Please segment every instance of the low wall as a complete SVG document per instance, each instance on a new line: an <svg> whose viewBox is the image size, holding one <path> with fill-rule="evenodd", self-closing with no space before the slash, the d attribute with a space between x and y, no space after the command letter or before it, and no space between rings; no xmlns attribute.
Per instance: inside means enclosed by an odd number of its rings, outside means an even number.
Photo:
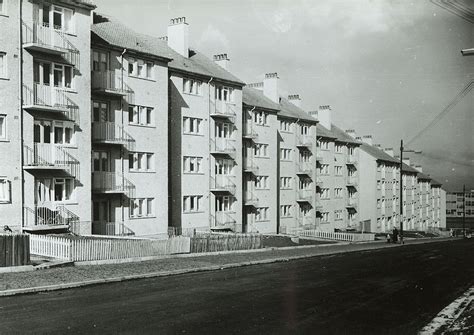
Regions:
<svg viewBox="0 0 474 335"><path fill-rule="evenodd" d="M24 265L28 265L30 262L30 242L29 235L23 234L8 234L0 235L0 267L20 266Z"/></svg>
<svg viewBox="0 0 474 335"><path fill-rule="evenodd" d="M300 236L301 237L310 237L324 239L341 241L354 242L358 242L375 241L375 234L371 233L352 233L332 232L328 232L316 230L289 229L287 229L287 234Z"/></svg>
<svg viewBox="0 0 474 335"><path fill-rule="evenodd" d="M230 234L224 233L222 234L216 234L198 235L191 238L191 253L214 252L222 251L243 250L258 249L262 248L262 234Z"/></svg>

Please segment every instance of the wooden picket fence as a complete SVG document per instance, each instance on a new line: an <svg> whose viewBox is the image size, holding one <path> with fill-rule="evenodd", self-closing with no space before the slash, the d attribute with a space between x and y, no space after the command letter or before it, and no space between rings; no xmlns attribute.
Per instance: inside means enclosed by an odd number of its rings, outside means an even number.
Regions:
<svg viewBox="0 0 474 335"><path fill-rule="evenodd" d="M29 235L23 234L0 234L0 267L20 266L24 265L28 265L30 262Z"/></svg>
<svg viewBox="0 0 474 335"><path fill-rule="evenodd" d="M49 235L31 235L30 250L32 254L64 260L77 261L87 261L130 258L167 255L173 254L186 253L190 253L190 239L187 237L176 237L165 240L139 239L122 239L86 237L68 237Z"/></svg>
<svg viewBox="0 0 474 335"><path fill-rule="evenodd" d="M371 233L352 233L332 232L328 232L316 230L310 229L312 230L294 229L287 229L287 234L300 236L301 237L308 237L324 239L340 241L356 242L360 242L375 241L375 234Z"/></svg>
<svg viewBox="0 0 474 335"><path fill-rule="evenodd" d="M230 234L225 233L223 234L216 234L200 235L191 237L191 253L214 252L220 251L243 250L258 249L262 248L262 234Z"/></svg>

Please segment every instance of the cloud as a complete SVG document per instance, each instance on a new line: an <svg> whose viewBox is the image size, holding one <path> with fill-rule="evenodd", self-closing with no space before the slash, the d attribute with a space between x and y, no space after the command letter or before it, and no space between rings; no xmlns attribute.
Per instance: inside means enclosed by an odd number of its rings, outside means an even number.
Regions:
<svg viewBox="0 0 474 335"><path fill-rule="evenodd" d="M221 52L230 52L230 42L226 35L223 32L223 31L211 24L208 24L206 28L196 42L196 48L202 50L212 50L218 53Z"/></svg>

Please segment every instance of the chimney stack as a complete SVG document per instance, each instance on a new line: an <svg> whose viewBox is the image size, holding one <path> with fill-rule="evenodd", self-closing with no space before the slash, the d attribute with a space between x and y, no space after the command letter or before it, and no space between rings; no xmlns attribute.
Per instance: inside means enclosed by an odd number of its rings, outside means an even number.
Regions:
<svg viewBox="0 0 474 335"><path fill-rule="evenodd" d="M318 113L318 119L320 123L321 124L326 128L329 130L331 130L331 126L332 122L331 117L331 109L330 105L321 105L323 106L319 106Z"/></svg>
<svg viewBox="0 0 474 335"><path fill-rule="evenodd" d="M262 91L263 91L264 83L262 82L257 82L255 83L251 83L247 84L247 87L256 89Z"/></svg>
<svg viewBox="0 0 474 335"><path fill-rule="evenodd" d="M224 69L227 70L230 59L228 58L226 53L222 53L224 54L218 54L213 56L214 62L220 66Z"/></svg>
<svg viewBox="0 0 474 335"><path fill-rule="evenodd" d="M301 99L299 95L300 94L291 94L293 95L288 95L288 100L293 104L298 107L301 107Z"/></svg>
<svg viewBox="0 0 474 335"><path fill-rule="evenodd" d="M276 72L274 73L269 73L265 74L265 78L263 84L263 91L265 96L274 102L278 104L280 103L279 99L278 86L278 82L279 78L277 73Z"/></svg>
<svg viewBox="0 0 474 335"><path fill-rule="evenodd" d="M349 129L345 130L346 133L347 134L353 138L356 139L357 137L355 129Z"/></svg>
<svg viewBox="0 0 474 335"><path fill-rule="evenodd" d="M367 144L372 146L373 144L373 140L372 135L366 135L362 136L362 141Z"/></svg>
<svg viewBox="0 0 474 335"><path fill-rule="evenodd" d="M384 152L392 157L394 157L394 149L392 148L386 148L385 147Z"/></svg>
<svg viewBox="0 0 474 335"><path fill-rule="evenodd" d="M422 166L420 165L415 165L414 168L418 170L418 171L422 173L423 171Z"/></svg>
<svg viewBox="0 0 474 335"><path fill-rule="evenodd" d="M186 17L179 17L177 18L171 19L168 28L168 46L183 56L187 58L189 57L189 26L186 22Z"/></svg>
<svg viewBox="0 0 474 335"><path fill-rule="evenodd" d="M403 158L403 163L404 163L409 166L410 166L410 158L406 157Z"/></svg>

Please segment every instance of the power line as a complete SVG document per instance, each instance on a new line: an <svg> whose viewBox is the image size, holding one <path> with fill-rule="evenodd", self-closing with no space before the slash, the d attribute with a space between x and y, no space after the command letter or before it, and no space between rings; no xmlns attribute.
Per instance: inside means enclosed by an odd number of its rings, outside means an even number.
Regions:
<svg viewBox="0 0 474 335"><path fill-rule="evenodd" d="M465 6L461 4L456 3L456 1L450 0L430 0L430 2L448 11L457 16L462 18L471 23L474 23L474 13L472 10Z"/></svg>

